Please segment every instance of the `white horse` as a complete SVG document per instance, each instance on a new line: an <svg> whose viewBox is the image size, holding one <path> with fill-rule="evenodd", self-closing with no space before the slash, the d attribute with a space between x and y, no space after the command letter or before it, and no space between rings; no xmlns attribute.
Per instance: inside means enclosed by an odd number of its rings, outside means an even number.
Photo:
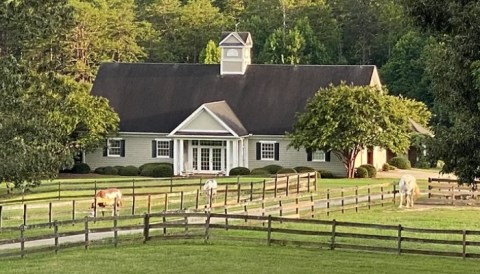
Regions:
<svg viewBox="0 0 480 274"><path fill-rule="evenodd" d="M119 215L119 210L122 205L122 194L120 190L115 188L111 188L109 189L101 190L96 193L94 200L94 202L92 202L91 207L92 211L90 215L93 216L95 215L95 210L99 207L102 211L102 215L104 215L104 209L107 207L112 207L112 216L116 215L115 214ZM114 212L116 208L117 212ZM116 201L116 206L115 204Z"/></svg>
<svg viewBox="0 0 480 274"><path fill-rule="evenodd" d="M216 180L212 179L210 179L206 181L203 187L203 190L207 199L207 205L208 203L211 207L212 199L216 196L217 192L217 189L218 185Z"/></svg>
<svg viewBox="0 0 480 274"><path fill-rule="evenodd" d="M420 195L420 190L416 182L416 178L412 175L406 174L401 177L399 181L399 185L400 203L399 208L402 208L404 205L404 200L406 200L406 207L413 207L414 205L414 196L416 197Z"/></svg>

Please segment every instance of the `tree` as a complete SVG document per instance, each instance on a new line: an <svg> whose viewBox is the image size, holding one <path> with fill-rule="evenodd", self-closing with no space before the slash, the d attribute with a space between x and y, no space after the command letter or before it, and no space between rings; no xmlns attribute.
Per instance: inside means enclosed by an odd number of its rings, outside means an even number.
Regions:
<svg viewBox="0 0 480 274"><path fill-rule="evenodd" d="M299 149L331 151L343 162L349 178L353 177L355 159L360 151L371 146L379 146L390 149L394 152L404 152L409 146L409 134L408 117L405 112L404 102L402 98L382 94L376 87L368 86L350 86L343 83L341 85L320 89L306 104L305 112L297 114L296 121L293 128L293 132L287 134L291 139L290 146Z"/></svg>
<svg viewBox="0 0 480 274"><path fill-rule="evenodd" d="M445 162L441 172L449 173L453 172L459 178L460 182L473 183L475 178L480 177L480 151L476 148L480 147L480 139L478 135L480 128L480 92L478 68L478 60L480 60L480 33L476 27L471 27L480 25L480 1L428 0L417 1L413 0L402 0L407 12L424 31L434 36L439 42L436 47L432 48L430 57L427 63L426 69L431 78L434 97L435 123L435 137L431 152L436 158Z"/></svg>
<svg viewBox="0 0 480 274"><path fill-rule="evenodd" d="M72 164L74 153L86 149L91 149L98 146L99 142L109 133L116 130L118 118L108 105L106 100L90 96L86 86L80 85L71 79L51 73L38 73L18 62L12 57L2 57L0 61L0 78L3 82L0 86L0 142L0 181L12 182L18 187L34 186L40 183L40 179L50 179L55 177L60 169L68 167Z"/></svg>
<svg viewBox="0 0 480 274"><path fill-rule="evenodd" d="M201 58L202 63L207 64L219 64L220 62L221 54L221 50L213 40L209 40L204 50L202 50L200 60Z"/></svg>
<svg viewBox="0 0 480 274"><path fill-rule="evenodd" d="M400 95L415 99L424 102L429 106L433 106L433 97L430 90L430 83L426 69L426 65L429 48L429 44L435 42L429 39L416 32L409 32L400 38L393 49L391 55L386 64L382 67L380 72L385 84L388 86L390 92L394 95Z"/></svg>

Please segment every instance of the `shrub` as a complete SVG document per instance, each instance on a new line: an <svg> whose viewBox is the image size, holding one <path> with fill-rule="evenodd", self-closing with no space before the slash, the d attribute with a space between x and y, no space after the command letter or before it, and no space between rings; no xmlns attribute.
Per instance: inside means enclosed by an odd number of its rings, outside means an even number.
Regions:
<svg viewBox="0 0 480 274"><path fill-rule="evenodd" d="M430 163L427 161L423 159L424 160L421 160L416 163L415 162L415 167L417 168L426 169L430 168Z"/></svg>
<svg viewBox="0 0 480 274"><path fill-rule="evenodd" d="M71 170L72 173L81 174L86 174L90 172L91 170L88 164L84 163L75 163Z"/></svg>
<svg viewBox="0 0 480 274"><path fill-rule="evenodd" d="M319 174L320 174L320 178L334 178L334 176L332 172L325 170L318 170Z"/></svg>
<svg viewBox="0 0 480 274"><path fill-rule="evenodd" d="M389 170L394 170L397 168L395 166L391 165L389 165Z"/></svg>
<svg viewBox="0 0 480 274"><path fill-rule="evenodd" d="M254 168L256 169L252 169L250 175L255 175L268 176L270 175L269 171L268 171L263 168Z"/></svg>
<svg viewBox="0 0 480 274"><path fill-rule="evenodd" d="M365 168L361 166L357 168L355 174L355 178L368 178L368 170Z"/></svg>
<svg viewBox="0 0 480 274"><path fill-rule="evenodd" d="M152 165L144 168L140 174L141 176L154 177L169 177L173 176L173 170L171 166L169 165Z"/></svg>
<svg viewBox="0 0 480 274"><path fill-rule="evenodd" d="M409 160L407 158L403 157L394 157L390 159L389 164L396 167L400 169L409 169L411 168L411 164Z"/></svg>
<svg viewBox="0 0 480 274"><path fill-rule="evenodd" d="M277 174L290 174L295 173L295 174L297 173L295 169L291 168L283 168L279 170L278 169Z"/></svg>
<svg viewBox="0 0 480 274"><path fill-rule="evenodd" d="M117 169L117 174L120 174L125 167L123 166L115 166L113 167Z"/></svg>
<svg viewBox="0 0 480 274"><path fill-rule="evenodd" d="M104 167L103 174L106 175L118 175L118 169L114 167L110 166L106 166L108 167Z"/></svg>
<svg viewBox="0 0 480 274"><path fill-rule="evenodd" d="M104 168L106 167L97 167L94 171L94 173L99 174L104 174Z"/></svg>
<svg viewBox="0 0 480 274"><path fill-rule="evenodd" d="M171 167L173 171L173 164L169 163L161 163L155 162L157 163L147 163L142 165L137 169L139 169L139 173L141 173L145 168L149 167L153 167L162 165L163 166L165 165Z"/></svg>
<svg viewBox="0 0 480 274"><path fill-rule="evenodd" d="M118 174L122 176L137 176L139 173L139 171L137 167L131 165L129 166L123 167L119 172Z"/></svg>
<svg viewBox="0 0 480 274"><path fill-rule="evenodd" d="M273 165L268 165L262 168L265 170L270 174L276 174L279 170L283 168L283 167L278 165L272 164Z"/></svg>
<svg viewBox="0 0 480 274"><path fill-rule="evenodd" d="M373 165L369 164L366 164L359 166L362 167L366 169L368 173L368 177L371 178L376 178L377 171L375 167Z"/></svg>
<svg viewBox="0 0 480 274"><path fill-rule="evenodd" d="M317 171L314 168L302 166L300 166L293 168L295 169L297 173L304 173Z"/></svg>
<svg viewBox="0 0 480 274"><path fill-rule="evenodd" d="M382 171L389 171L390 169L390 165L388 163L384 163L382 167Z"/></svg>
<svg viewBox="0 0 480 274"><path fill-rule="evenodd" d="M248 168L244 167L234 167L236 168L232 168L229 172L229 176L246 175L250 175L250 170Z"/></svg>

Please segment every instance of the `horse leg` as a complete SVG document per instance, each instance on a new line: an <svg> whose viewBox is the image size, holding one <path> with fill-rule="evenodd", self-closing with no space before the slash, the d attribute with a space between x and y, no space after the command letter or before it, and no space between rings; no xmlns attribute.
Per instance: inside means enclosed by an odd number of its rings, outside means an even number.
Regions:
<svg viewBox="0 0 480 274"><path fill-rule="evenodd" d="M412 194L408 194L407 192L407 196L406 199L407 203L406 207L408 208L412 207L412 203L413 199L412 198Z"/></svg>
<svg viewBox="0 0 480 274"><path fill-rule="evenodd" d="M403 207L404 199L404 194L402 193L400 193L400 203L399 208L402 208Z"/></svg>

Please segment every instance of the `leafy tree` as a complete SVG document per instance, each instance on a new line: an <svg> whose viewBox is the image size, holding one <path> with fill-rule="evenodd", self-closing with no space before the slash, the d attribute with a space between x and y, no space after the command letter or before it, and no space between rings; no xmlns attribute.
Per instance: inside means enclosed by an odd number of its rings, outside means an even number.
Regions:
<svg viewBox="0 0 480 274"><path fill-rule="evenodd" d="M408 118L402 98L382 94L376 87L368 86L351 86L343 84L321 89L307 102L305 112L297 114L296 121L292 132L287 134L291 139L290 145L297 149L304 148L308 150L317 150L332 151L344 164L349 178L353 177L355 159L360 151L371 146L379 146L391 149L394 152L405 152L409 145L409 133Z"/></svg>
<svg viewBox="0 0 480 274"><path fill-rule="evenodd" d="M461 182L472 183L474 179L480 177L480 151L476 148L480 147L480 141L478 134L480 127L480 92L478 68L478 60L480 60L480 32L476 26L480 25L480 1L428 0L417 1L411 0L402 0L403 4L416 23L440 42L436 47L432 48L430 57L427 63L427 71L431 77L435 108L435 137L432 152L436 158L446 162L441 171L446 173L453 172L458 176Z"/></svg>
<svg viewBox="0 0 480 274"><path fill-rule="evenodd" d="M0 181L12 182L18 187L25 187L37 185L41 179L54 178L60 169L68 167L72 164L73 154L81 150L94 148L110 132L115 130L118 123L118 118L109 107L105 99L90 96L86 86L82 86L70 79L50 73L38 73L17 62L14 57L2 57L0 61L0 78L3 82L0 86L0 129Z"/></svg>
<svg viewBox="0 0 480 274"><path fill-rule="evenodd" d="M387 63L381 69L381 74L385 84L388 86L390 92L394 95L400 95L415 99L426 103L427 105L432 106L433 102L433 97L430 90L430 83L425 68L429 49L428 45L434 42L415 32L409 32L398 40Z"/></svg>
<svg viewBox="0 0 480 274"><path fill-rule="evenodd" d="M207 44L205 49L201 52L201 59L202 63L207 64L219 64L220 62L221 54L221 50L213 40L209 40Z"/></svg>

